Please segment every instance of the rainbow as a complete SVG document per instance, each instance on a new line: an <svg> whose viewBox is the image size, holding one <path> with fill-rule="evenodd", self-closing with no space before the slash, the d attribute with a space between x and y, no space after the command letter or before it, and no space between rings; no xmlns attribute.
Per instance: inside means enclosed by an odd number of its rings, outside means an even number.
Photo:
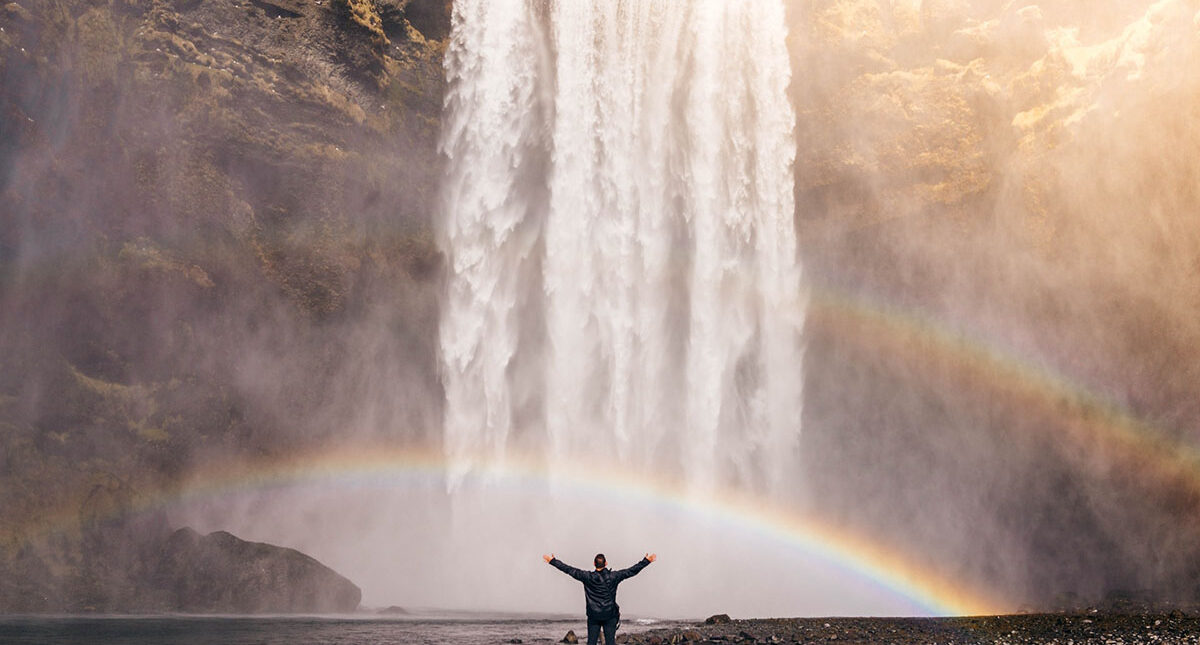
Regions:
<svg viewBox="0 0 1200 645"><path fill-rule="evenodd" d="M853 353L864 353L902 362L911 367L927 367L926 372L959 388L964 382L1029 406L1029 412L1058 419L1064 438L1100 455L1104 466L1125 466L1145 483L1200 495L1200 459L1193 450L1167 439L1162 432L1044 368L1035 367L960 334L952 333L917 315L828 292L814 292L808 310L810 328L831 334ZM671 508L769 538L792 547L911 601L932 615L989 615L1012 608L1011 602L971 588L914 561L912 557L844 527L728 490L698 498L677 482L636 472L580 468L560 472L535 459L514 454L501 462L483 462L477 474L502 487L525 490L552 485L573 491ZM243 492L309 484L384 482L393 485L422 485L446 480L448 465L439 450L420 447L381 450L376 446L359 446L328 453L262 459L201 467L186 482L137 497L131 510L149 510ZM78 521L78 514L64 508L16 531L18 535L50 532Z"/></svg>
<svg viewBox="0 0 1200 645"><path fill-rule="evenodd" d="M471 475L497 488L524 491L553 489L628 503L662 507L762 537L797 550L850 576L865 580L911 603L930 615L987 615L999 613L1013 605L1006 601L955 582L887 546L813 516L771 505L750 496L729 492L692 495L679 483L630 471L577 467L565 471L551 470L540 460L513 456L500 461L484 462ZM381 450L377 447L363 447L307 456L219 465L195 471L187 483L138 498L129 510L140 512L246 492L310 485L332 486L370 483L397 486L427 486L432 482L445 483L449 465L438 451L420 448ZM63 512L56 522L43 516L42 529L49 529L48 523L70 523L72 514Z"/></svg>
<svg viewBox="0 0 1200 645"><path fill-rule="evenodd" d="M1200 500L1200 452L1097 395L1045 367L1035 366L965 335L954 333L916 314L827 291L814 291L808 312L810 330L819 329L836 337L841 346L854 354L882 357L918 369L940 388L959 391L969 387L1013 402L1026 415L1035 415L1054 421L1055 439L1072 443L1089 458L1085 466L1101 469L1101 475L1115 467L1133 475L1138 482L1150 489L1176 491L1193 500ZM1025 424L1026 431L1046 432L1040 424Z"/></svg>

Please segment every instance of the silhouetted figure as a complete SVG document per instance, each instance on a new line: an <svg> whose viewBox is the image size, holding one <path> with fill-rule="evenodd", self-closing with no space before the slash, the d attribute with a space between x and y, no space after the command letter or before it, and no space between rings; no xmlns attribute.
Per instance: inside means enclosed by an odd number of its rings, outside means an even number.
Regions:
<svg viewBox="0 0 1200 645"><path fill-rule="evenodd" d="M600 632L603 631L607 645L615 645L615 635L620 622L619 607L616 602L617 588L620 582L638 573L656 559L656 554L646 554L642 560L627 569L613 571L607 568L605 556L598 553L594 559L595 571L586 571L572 567L555 558L553 554L543 556L545 561L567 574L583 583L585 591L586 611L588 622L588 645L597 645Z"/></svg>

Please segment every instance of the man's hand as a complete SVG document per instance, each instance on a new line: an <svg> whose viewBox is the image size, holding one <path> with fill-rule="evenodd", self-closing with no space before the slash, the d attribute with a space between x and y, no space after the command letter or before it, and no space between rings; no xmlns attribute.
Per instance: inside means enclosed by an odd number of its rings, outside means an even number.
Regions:
<svg viewBox="0 0 1200 645"><path fill-rule="evenodd" d="M657 558L656 554L650 553L649 553L644 556L649 562L653 563L656 559Z"/></svg>
<svg viewBox="0 0 1200 645"><path fill-rule="evenodd" d="M544 558L545 562L549 563L555 558L554 554L545 554L547 555L543 555L543 560Z"/></svg>

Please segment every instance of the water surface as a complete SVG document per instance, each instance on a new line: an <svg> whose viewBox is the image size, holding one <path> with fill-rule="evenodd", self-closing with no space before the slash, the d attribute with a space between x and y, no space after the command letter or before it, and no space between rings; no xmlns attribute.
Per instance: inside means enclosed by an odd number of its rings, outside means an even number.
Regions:
<svg viewBox="0 0 1200 645"><path fill-rule="evenodd" d="M548 643L560 641L569 629L583 636L587 628L584 619L476 617L472 618L344 617L261 617L189 616L117 617L0 617L0 643L15 645L55 643L76 644L150 645L155 644L195 645L354 645L445 644L476 645L509 643L519 638L521 643ZM621 632L634 632L673 624L650 620L626 620L621 627Z"/></svg>

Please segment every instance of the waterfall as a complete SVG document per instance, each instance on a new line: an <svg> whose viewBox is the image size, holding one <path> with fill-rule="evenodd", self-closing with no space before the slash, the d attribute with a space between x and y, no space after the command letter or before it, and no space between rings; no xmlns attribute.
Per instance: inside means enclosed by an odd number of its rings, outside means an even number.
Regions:
<svg viewBox="0 0 1200 645"><path fill-rule="evenodd" d="M455 481L487 462L520 451L559 465L575 459L609 460L633 468L650 468L682 478L697 492L730 485L772 494L794 485L801 417L802 349L800 337L806 304L793 221L794 115L786 93L791 75L782 0L731 2L724 0L456 0L446 66L449 81L442 146L448 162L438 240L449 264L439 340L445 392L444 450Z"/></svg>

